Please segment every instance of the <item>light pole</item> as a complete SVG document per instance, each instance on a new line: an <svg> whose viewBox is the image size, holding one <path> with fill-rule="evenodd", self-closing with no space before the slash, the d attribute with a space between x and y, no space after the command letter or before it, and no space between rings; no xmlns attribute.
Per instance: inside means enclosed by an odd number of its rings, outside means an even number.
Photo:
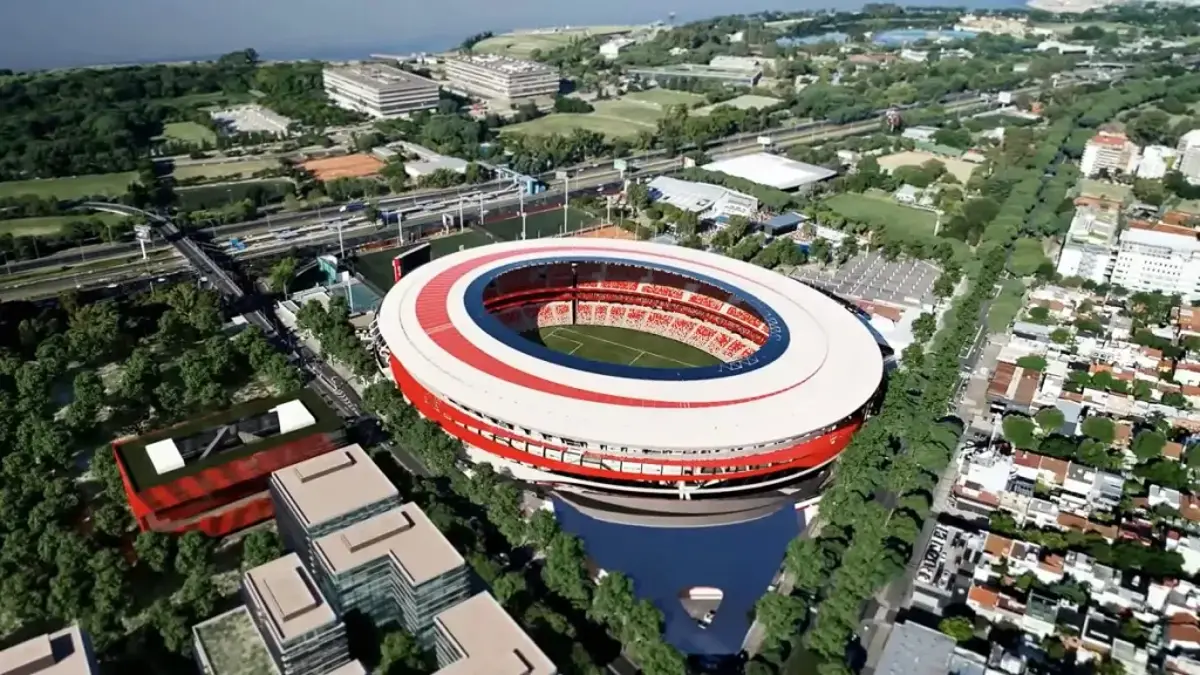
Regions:
<svg viewBox="0 0 1200 675"><path fill-rule="evenodd" d="M567 231L568 225L569 193L569 172L560 170L556 172L556 177L564 181L563 224L562 234L565 235Z"/></svg>
<svg viewBox="0 0 1200 675"><path fill-rule="evenodd" d="M398 232L398 245L404 245L403 228L403 211L398 207L395 213L397 214Z"/></svg>
<svg viewBox="0 0 1200 675"><path fill-rule="evenodd" d="M458 208L458 212L460 228L461 233L465 228L465 224L463 212L464 204L464 199L460 194L459 199Z"/></svg>
<svg viewBox="0 0 1200 675"><path fill-rule="evenodd" d="M527 237L527 228L526 230L527 219L523 204L524 189L518 191L519 201L519 210L522 222L521 239L524 241Z"/></svg>

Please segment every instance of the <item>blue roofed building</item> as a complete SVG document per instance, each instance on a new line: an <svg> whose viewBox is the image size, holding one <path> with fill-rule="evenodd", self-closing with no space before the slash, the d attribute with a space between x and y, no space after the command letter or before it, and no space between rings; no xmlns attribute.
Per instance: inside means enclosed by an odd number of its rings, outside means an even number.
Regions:
<svg viewBox="0 0 1200 675"><path fill-rule="evenodd" d="M762 231L772 236L779 236L793 232L800 228L801 225L808 220L805 216L794 212L789 212L776 216L761 224Z"/></svg>

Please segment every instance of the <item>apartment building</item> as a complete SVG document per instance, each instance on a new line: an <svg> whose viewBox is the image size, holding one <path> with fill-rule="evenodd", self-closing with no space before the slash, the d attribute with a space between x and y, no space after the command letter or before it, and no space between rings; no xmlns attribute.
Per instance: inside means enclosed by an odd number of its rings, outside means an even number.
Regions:
<svg viewBox="0 0 1200 675"><path fill-rule="evenodd" d="M298 554L309 569L313 571L312 543L318 538L401 506L402 502L398 490L358 445L354 444L313 458L276 472L270 478L269 487L281 539L287 549Z"/></svg>
<svg viewBox="0 0 1200 675"><path fill-rule="evenodd" d="M243 600L278 670L281 675L309 675L328 672L349 662L347 638L343 623L326 600L296 554L290 554L245 572L241 586Z"/></svg>
<svg viewBox="0 0 1200 675"><path fill-rule="evenodd" d="M476 595L439 614L435 620L436 633L435 646L439 669L434 675L557 675L558 669L515 621L499 604L490 593L485 592Z"/></svg>
<svg viewBox="0 0 1200 675"><path fill-rule="evenodd" d="M1119 211L1115 209L1104 209L1081 206L1074 215L1056 266L1056 272L1064 277L1078 277L1099 284L1107 283L1112 273L1117 250L1117 234L1119 223Z"/></svg>
<svg viewBox="0 0 1200 675"><path fill-rule="evenodd" d="M350 66L326 68L323 72L324 89L331 101L340 107L359 112L378 118L390 118L430 109L436 108L439 101L439 85L434 81L389 65L374 63L365 63Z"/></svg>
<svg viewBox="0 0 1200 675"><path fill-rule="evenodd" d="M1105 171L1111 174L1131 174L1136 171L1139 159L1140 150L1138 146L1130 141L1126 135L1122 133L1100 132L1089 140L1085 147L1081 162L1081 173L1087 177L1093 177Z"/></svg>
<svg viewBox="0 0 1200 675"><path fill-rule="evenodd" d="M1178 169L1188 182L1194 184L1200 183L1200 129L1194 129L1182 135L1177 146L1179 156L1177 165Z"/></svg>
<svg viewBox="0 0 1200 675"><path fill-rule="evenodd" d="M62 630L37 636L0 652L0 673L7 675L95 675L99 670L89 638L75 623Z"/></svg>
<svg viewBox="0 0 1200 675"><path fill-rule="evenodd" d="M556 69L541 63L497 55L479 54L447 56L445 63L445 71L451 88L462 91L469 95L485 99L498 99L504 101L522 101L542 97L553 97L559 92L560 74Z"/></svg>
<svg viewBox="0 0 1200 675"><path fill-rule="evenodd" d="M1112 283L1135 292L1161 291L1165 294L1178 294L1188 301L1200 299L1200 242L1195 231L1188 227L1138 221L1131 221L1128 228L1120 237L1120 243L1111 278Z"/></svg>
<svg viewBox="0 0 1200 675"><path fill-rule="evenodd" d="M355 609L371 617L378 626L396 622L412 634L426 641L432 641L434 617L444 610L464 600L469 594L469 582L465 560L437 529L419 507L410 503L367 519L316 540L314 568L321 587L341 615Z"/></svg>

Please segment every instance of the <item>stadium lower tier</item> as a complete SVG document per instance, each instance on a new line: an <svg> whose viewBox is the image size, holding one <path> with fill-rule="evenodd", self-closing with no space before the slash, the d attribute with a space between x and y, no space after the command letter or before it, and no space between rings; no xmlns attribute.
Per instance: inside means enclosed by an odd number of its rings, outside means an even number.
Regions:
<svg viewBox="0 0 1200 675"><path fill-rule="evenodd" d="M795 444L768 452L723 459L647 457L634 461L614 453L608 454L548 443L485 421L461 409L420 384L393 355L389 361L395 381L407 399L425 417L436 422L449 434L463 441L472 461L493 463L519 479L546 485L573 485L596 490L681 499L729 496L786 488L825 467L843 451L862 424L862 415L856 415L842 424Z"/></svg>

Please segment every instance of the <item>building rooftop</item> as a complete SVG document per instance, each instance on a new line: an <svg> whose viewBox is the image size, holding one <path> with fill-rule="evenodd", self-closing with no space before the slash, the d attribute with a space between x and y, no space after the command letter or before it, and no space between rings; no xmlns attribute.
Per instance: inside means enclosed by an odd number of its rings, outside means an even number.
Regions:
<svg viewBox="0 0 1200 675"><path fill-rule="evenodd" d="M198 657L210 675L276 675L278 671L247 608L244 605L194 626L192 630L199 650Z"/></svg>
<svg viewBox="0 0 1200 675"><path fill-rule="evenodd" d="M316 585L296 554L292 553L250 570L245 574L243 582L267 619L265 623L272 633L272 638L278 643L283 643L325 626L336 624L339 618L317 589Z"/></svg>
<svg viewBox="0 0 1200 675"><path fill-rule="evenodd" d="M73 624L62 630L37 636L0 652L0 675L90 675L94 674L94 659L90 645L77 625Z"/></svg>
<svg viewBox="0 0 1200 675"><path fill-rule="evenodd" d="M506 75L538 74L554 72L553 68L542 63L500 55L490 54L461 54L448 57L446 61L466 63L485 68L494 72Z"/></svg>
<svg viewBox="0 0 1200 675"><path fill-rule="evenodd" d="M837 172L827 168L797 161L784 157L767 153L755 153L713 162L702 167L704 170L718 172L751 181L758 184L782 190L790 190L822 181L836 176Z"/></svg>
<svg viewBox="0 0 1200 675"><path fill-rule="evenodd" d="M115 447L135 491L140 491L240 459L311 434L332 432L342 425L337 415L316 393L306 389L287 397L258 399L139 437L116 442Z"/></svg>
<svg viewBox="0 0 1200 675"><path fill-rule="evenodd" d="M876 675L945 675L948 671L948 666L955 647L954 640L941 632L913 622L906 622L895 626L887 641L875 671Z"/></svg>
<svg viewBox="0 0 1200 675"><path fill-rule="evenodd" d="M335 574L354 569L388 555L405 576L408 583L414 587L464 565L464 559L417 505L409 503L315 540L317 553Z"/></svg>
<svg viewBox="0 0 1200 675"><path fill-rule="evenodd" d="M275 472L272 479L281 495L292 504L301 522L308 528L326 522L364 507L399 495L398 490L366 454L357 443L307 460Z"/></svg>
<svg viewBox="0 0 1200 675"><path fill-rule="evenodd" d="M353 660L323 675L367 675L368 672L359 660Z"/></svg>
<svg viewBox="0 0 1200 675"><path fill-rule="evenodd" d="M461 659L436 671L436 675L555 675L558 671L553 663L490 594L485 592L474 596L439 614L435 619L436 629L464 655Z"/></svg>
<svg viewBox="0 0 1200 675"><path fill-rule="evenodd" d="M437 86L435 82L429 79L387 64L377 63L363 63L349 66L326 69L329 73L334 74L361 86L381 90L395 90L422 87Z"/></svg>
<svg viewBox="0 0 1200 675"><path fill-rule="evenodd" d="M663 202L685 211L696 212L703 212L711 208L721 200L732 194L740 194L718 185L683 180L667 176L657 176L648 185L653 200Z"/></svg>

